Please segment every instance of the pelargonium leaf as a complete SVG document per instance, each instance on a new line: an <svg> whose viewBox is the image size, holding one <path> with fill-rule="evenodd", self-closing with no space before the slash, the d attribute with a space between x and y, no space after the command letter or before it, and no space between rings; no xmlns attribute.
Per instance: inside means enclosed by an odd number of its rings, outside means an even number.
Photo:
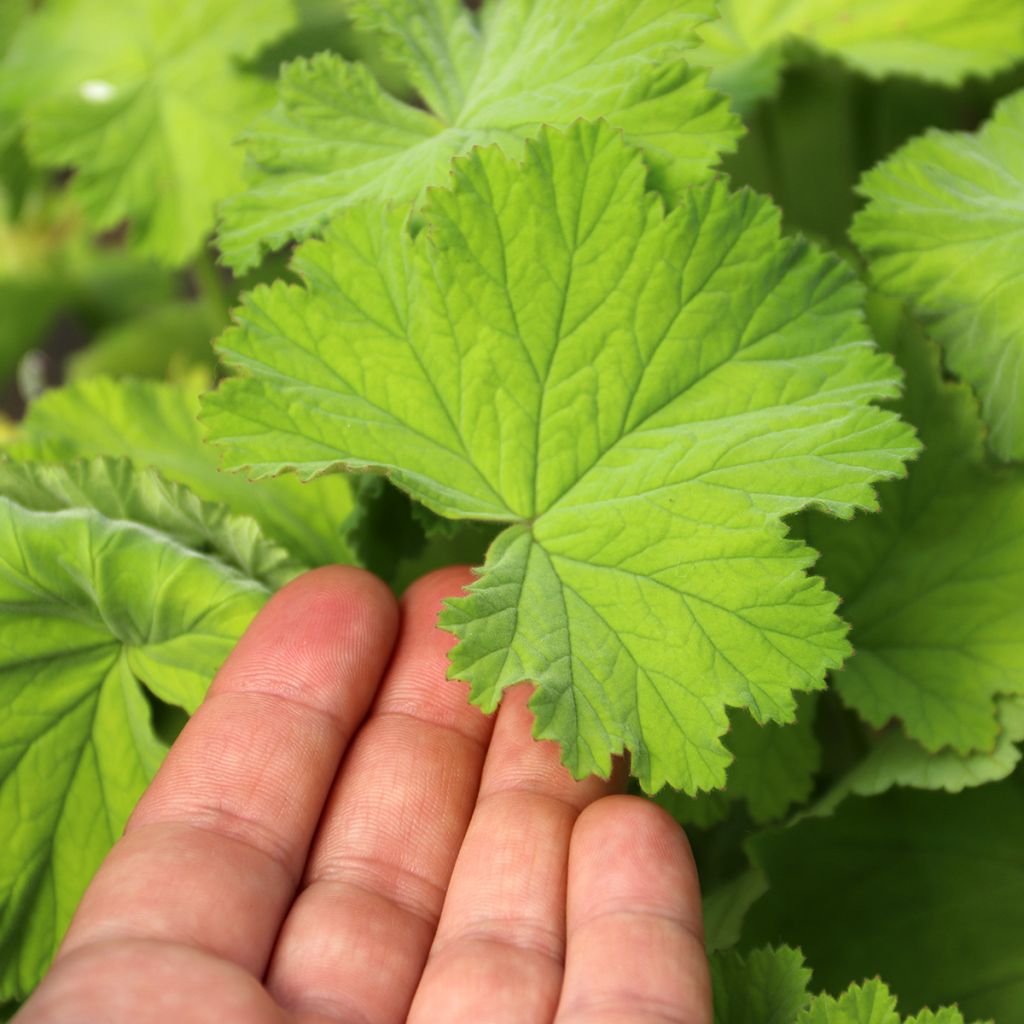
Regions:
<svg viewBox="0 0 1024 1024"><path fill-rule="evenodd" d="M843 613L853 627L854 656L834 678L843 700L877 728L896 718L909 738L933 753L947 748L955 755L988 754L1004 742L997 710L999 695L1024 697L1024 542L1019 524L1024 520L1024 469L990 466L983 456L983 434L976 403L966 386L943 380L936 348L896 311L879 306L874 321L879 339L896 355L908 378L900 412L918 428L926 449L904 484L879 491L885 514L842 525L816 518L807 522L806 537L822 554L820 569L831 587L844 598Z"/></svg>
<svg viewBox="0 0 1024 1024"><path fill-rule="evenodd" d="M682 58L696 43L695 28L713 12L709 0L569 0L553 5L534 0L499 0L472 14L459 0L350 0L345 9L383 41L387 57L399 63L422 97L426 110L386 94L367 68L326 53L285 66L281 75L279 105L245 136L252 173L251 188L224 203L219 242L225 260L238 271L257 263L261 249L310 235L344 207L367 198L406 200L420 195L426 186L446 182L451 157L479 144L498 142L518 156L524 137L535 134L542 124L564 126L578 117L603 117L645 147L653 178L672 196L688 183L708 174L722 151L732 148L740 127L721 96L705 88L706 72L689 69Z"/></svg>
<svg viewBox="0 0 1024 1024"><path fill-rule="evenodd" d="M0 1001L27 996L47 966L90 877L117 836L167 749L154 729L147 693L190 712L201 702L209 682L273 587L298 569L256 532L255 525L198 502L189 492L116 461L100 460L67 468L0 465L0 739L0 826L5 838L0 870Z"/></svg>
<svg viewBox="0 0 1024 1024"><path fill-rule="evenodd" d="M222 504L237 514L253 517L265 533L306 564L352 563L353 556L342 534L342 524L353 508L348 479L340 477L326 478L308 486L291 477L257 485L218 471L216 450L203 443L197 417L199 404L197 391L184 383L90 377L64 387L50 389L30 405L14 439L5 448L14 459L53 463L106 455L129 458L137 467L157 469L164 477L187 486L200 498Z"/></svg>
<svg viewBox="0 0 1024 1024"><path fill-rule="evenodd" d="M866 796L881 794L894 787L942 790L952 793L1000 780L1012 774L1021 759L1020 743L1024 742L1024 697L1008 697L997 700L996 714L999 733L993 750L962 755L949 748L935 752L929 751L898 730L891 730L876 743L862 760L852 768L814 808L814 813L825 813L851 794Z"/></svg>
<svg viewBox="0 0 1024 1024"><path fill-rule="evenodd" d="M126 459L98 457L88 460L75 460L63 466L0 461L0 495L24 507L41 512L89 507L110 520L126 521L152 527L191 550L210 555L274 590L296 576L304 567L279 546L265 537L255 519L232 514L224 505L201 500L186 487L167 480L155 472L140 472Z"/></svg>
<svg viewBox="0 0 1024 1024"><path fill-rule="evenodd" d="M692 798L664 789L656 799L683 825L707 828L726 818L732 803L742 801L754 823L764 824L783 817L793 805L806 801L812 793L815 775L821 763L821 748L814 732L816 694L797 694L796 722L784 725L771 722L760 725L742 710L730 713L730 729L723 741L732 758L726 790L700 794Z"/></svg>
<svg viewBox="0 0 1024 1024"><path fill-rule="evenodd" d="M634 771L648 791L669 785L690 792L724 783L726 706L747 707L758 721L793 719L795 690L812 690L849 651L833 597L807 571L814 553L787 535L781 517L811 504L843 516L873 504L872 481L897 475L916 445L910 429L871 401L898 393L892 361L875 353L861 318L861 288L848 268L800 240L780 238L778 214L766 200L712 182L692 188L669 214L647 190L642 155L606 125L580 123L565 133L545 129L521 165L493 147L454 162L454 189L432 192L423 230L412 237L405 211L372 204L352 209L295 257L306 287L279 284L251 292L219 347L227 363L242 372L204 400L204 416L229 468L247 467L257 478L293 469L306 479L339 468L376 469L443 516L506 523L468 595L450 602L441 623L459 637L450 672L471 683L473 701L492 711L506 686L533 679L537 736L559 740L573 773L609 773L612 755L629 749Z"/></svg>
<svg viewBox="0 0 1024 1024"><path fill-rule="evenodd" d="M1024 459L1024 93L1024 89L1003 100L977 134L931 131L911 141L863 177L860 188L869 201L853 222L852 237L867 256L873 276L885 291L905 301L943 347L948 366L978 390L993 451L1003 459Z"/></svg>
<svg viewBox="0 0 1024 1024"><path fill-rule="evenodd" d="M970 75L990 75L1017 61L1024 46L1024 8L1015 0L854 0L719 0L719 19L701 27L702 45L692 59L713 68L711 83L729 94L742 109L775 92L785 60L784 45L791 40L809 44L870 76L903 75L954 86Z"/></svg>
<svg viewBox="0 0 1024 1024"><path fill-rule="evenodd" d="M244 126L272 104L273 88L258 76L243 71L238 64L294 24L291 0L192 0L186 5L167 0L52 0L24 21L0 66L0 110L15 112L25 127L29 155L42 166L77 169L71 186L94 228L104 230L127 219L139 250L169 264L180 264L192 257L213 225L215 203L241 186L242 153L231 144Z"/></svg>

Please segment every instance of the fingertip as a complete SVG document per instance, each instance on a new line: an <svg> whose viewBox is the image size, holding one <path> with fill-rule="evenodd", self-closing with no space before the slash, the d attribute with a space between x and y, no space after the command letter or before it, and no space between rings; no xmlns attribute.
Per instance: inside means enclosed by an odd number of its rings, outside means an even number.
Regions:
<svg viewBox="0 0 1024 1024"><path fill-rule="evenodd" d="M691 849L685 832L667 811L652 801L641 797L625 795L612 795L599 800L585 808L577 820L572 839L571 857L573 872L606 883L589 892L590 913L595 913L594 900L607 899L611 911L636 906L660 907L685 919L687 926L699 934L702 930L699 881Z"/></svg>
<svg viewBox="0 0 1024 1024"><path fill-rule="evenodd" d="M468 565L453 565L434 570L421 577L408 586L402 595L401 602L403 609L428 607L439 613L445 600L459 596L474 580L473 572Z"/></svg>
<svg viewBox="0 0 1024 1024"><path fill-rule="evenodd" d="M692 856L686 834L670 813L652 800L638 796L618 794L609 796L590 805L581 814L576 827L581 839L589 841L591 832L603 837L610 835L622 838L624 855L634 855L641 850L660 848L666 853L683 854L692 862Z"/></svg>
<svg viewBox="0 0 1024 1024"><path fill-rule="evenodd" d="M372 619L397 620L398 604L386 583L369 571L355 566L343 565L328 565L308 571L292 580L278 591L268 603L268 608L298 607L304 610L312 603L314 612L320 609L334 620L363 615Z"/></svg>
<svg viewBox="0 0 1024 1024"><path fill-rule="evenodd" d="M332 688L339 678L373 676L374 686L393 648L399 620L398 605L388 586L368 571L350 566L327 566L309 571L286 585L268 601L228 659L210 693L267 688L269 682L273 690L316 689L322 684Z"/></svg>

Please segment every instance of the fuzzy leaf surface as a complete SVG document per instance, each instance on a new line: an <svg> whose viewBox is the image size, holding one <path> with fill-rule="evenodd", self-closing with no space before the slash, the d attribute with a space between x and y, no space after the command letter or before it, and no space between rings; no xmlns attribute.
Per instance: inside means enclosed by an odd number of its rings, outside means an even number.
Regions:
<svg viewBox="0 0 1024 1024"><path fill-rule="evenodd" d="M245 136L253 174L250 189L224 203L219 243L226 261L239 271L257 263L261 249L311 235L339 210L362 199L411 200L427 186L446 183L451 156L495 141L519 156L524 138L536 134L542 124L565 127L577 118L604 118L646 149L654 181L670 195L708 174L722 151L732 148L740 127L721 96L706 88L706 72L689 69L682 58L696 43L695 29L714 9L707 0L564 0L556 6L536 0L499 0L472 14L459 0L352 0L345 9L383 41L387 58L400 66L423 98L425 110L387 94L366 67L326 53L290 64L282 72L278 106Z"/></svg>
<svg viewBox="0 0 1024 1024"><path fill-rule="evenodd" d="M776 91L785 59L784 44L797 40L837 57L855 69L870 76L905 75L954 86L970 75L990 75L1016 62L1024 48L1024 8L1015 0L876 0L720 0L718 19L701 27L702 44L692 60L713 67L712 84L729 94L742 110Z"/></svg>
<svg viewBox="0 0 1024 1024"><path fill-rule="evenodd" d="M847 269L800 240L780 239L777 211L752 193L731 194L720 181L696 186L670 214L646 188L642 155L607 126L579 123L566 133L546 129L520 165L493 147L456 162L454 190L432 192L424 229L412 238L400 209L356 207L296 256L306 287L278 285L253 291L219 346L227 362L243 373L206 398L204 418L225 451L225 465L263 476L294 468L304 479L340 467L386 471L395 483L442 515L506 523L468 596L450 602L441 623L461 639L452 655L452 674L471 683L473 701L493 711L505 687L535 679L536 736L560 740L566 764L578 775L609 772L612 755L628 748L640 784L652 792L667 783L689 792L724 783L726 706L747 707L758 721L793 719L795 690L814 690L848 650L832 596L806 571L814 555L786 535L782 516L812 504L842 516L873 504L872 481L897 475L916 443L906 425L871 402L897 393L893 364L873 350L860 314L861 288Z"/></svg>
<svg viewBox="0 0 1024 1024"><path fill-rule="evenodd" d="M905 418L917 426L926 449L904 483L879 490L884 513L839 526L819 518L808 521L807 538L823 554L819 567L831 587L844 598L843 615L852 625L855 655L834 678L842 699L876 728L896 718L908 737L932 753L948 748L954 755L991 754L1005 740L997 711L999 696L1024 696L1024 535L1024 472L1018 467L991 467L984 459L983 434L976 403L967 387L943 380L935 347L891 309L873 317L877 336L896 356L907 375L907 390L900 409Z"/></svg>
<svg viewBox="0 0 1024 1024"><path fill-rule="evenodd" d="M852 236L868 258L873 276L884 290L906 301L944 348L947 365L977 389L995 453L1005 459L1024 459L1024 93L1024 89L1003 100L978 134L931 132L911 141L862 178L861 190L870 202L855 219Z"/></svg>
<svg viewBox="0 0 1024 1024"><path fill-rule="evenodd" d="M139 251L172 265L182 264L193 255L213 225L215 203L241 186L242 152L232 144L242 129L273 102L273 89L265 80L241 70L238 64L291 26L295 17L289 0L192 0L185 5L169 0L52 0L24 22L0 67L0 109L19 112L32 158L44 167L76 169L72 187L95 230L106 230L127 219Z"/></svg>
<svg viewBox="0 0 1024 1024"><path fill-rule="evenodd" d="M154 730L146 692L190 712L200 703L215 672L271 591L268 582L246 574L250 569L278 582L285 561L247 522L233 520L221 510L203 506L183 489L135 472L126 463L101 460L69 469L0 465L0 705L0 827L5 837L0 882L0 1000L26 997L42 975L93 872L121 831L135 803L160 763L166 749Z"/></svg>

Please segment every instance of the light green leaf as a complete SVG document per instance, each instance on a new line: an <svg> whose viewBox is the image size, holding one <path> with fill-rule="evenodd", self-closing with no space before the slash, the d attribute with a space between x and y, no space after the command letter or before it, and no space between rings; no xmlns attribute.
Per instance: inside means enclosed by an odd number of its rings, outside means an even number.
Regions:
<svg viewBox="0 0 1024 1024"><path fill-rule="evenodd" d="M900 788L870 799L850 798L831 816L806 818L792 826L762 833L750 839L747 849L768 878L767 892L747 914L743 943L784 942L801 947L819 985L836 992L852 978L882 976L905 1007L936 1006L958 1003L964 1015L1012 1022L1024 1002L1024 861L1019 854L1024 843L1024 781L1018 776L953 795ZM848 1020L818 1015L800 1024Z"/></svg>
<svg viewBox="0 0 1024 1024"><path fill-rule="evenodd" d="M49 462L66 462L75 458L101 455L124 456L140 467L154 467L167 478L184 484L203 499L221 502L237 514L252 516L266 533L307 565L351 562L352 558L340 528L353 505L348 481L340 475L304 485L292 477L253 485L246 480L217 471L217 451L203 443L197 418L198 396L185 385L98 377L49 391L31 405L15 440L6 448L13 458Z"/></svg>
<svg viewBox="0 0 1024 1024"><path fill-rule="evenodd" d="M851 235L869 259L872 275L886 291L906 301L943 346L948 366L975 387L981 399L983 416L990 428L992 449L1003 459L1024 459L1024 89L1003 100L977 135L933 131L913 140L862 178L861 190L870 202L855 219Z"/></svg>
<svg viewBox="0 0 1024 1024"><path fill-rule="evenodd" d="M135 803L161 761L165 749L154 730L146 691L166 702L194 711L217 669L270 592L268 586L235 566L242 563L276 579L286 563L248 524L233 521L221 511L202 506L183 490L131 472L123 463L99 462L69 470L3 467L0 506L0 748L0 828L5 838L0 870L0 999L23 998L39 979L50 960L88 880L123 827ZM104 502L104 512L90 506L94 497ZM104 493L105 485L120 488L117 494ZM138 523L120 517L138 513Z"/></svg>
<svg viewBox="0 0 1024 1024"><path fill-rule="evenodd" d="M441 623L461 638L452 655L452 674L471 683L473 701L493 711L507 685L535 680L536 735L561 741L566 764L578 775L609 772L612 754L631 750L633 771L650 792L666 783L689 792L722 785L729 757L719 738L727 727L726 706L747 707L759 722L792 720L795 690L813 690L848 651L833 599L806 571L814 555L786 534L781 517L813 503L840 516L873 504L872 481L896 475L916 446L909 429L870 401L896 394L892 362L874 353L859 312L861 290L850 271L800 240L780 239L777 213L765 200L712 183L693 188L669 215L646 189L642 156L606 126L578 123L566 134L546 129L520 166L492 146L455 163L455 190L433 192L424 229L413 240L396 209L356 207L298 253L295 264L309 286L256 289L219 345L227 362L245 373L206 398L204 415L231 468L247 467L258 477L295 469L304 479L339 467L377 469L441 515L506 523L468 596L450 602Z"/></svg>
<svg viewBox="0 0 1024 1024"><path fill-rule="evenodd" d="M505 0L488 4L478 16L454 0L352 0L347 9L386 40L386 55L399 62L426 102L427 110L403 102L385 92L366 68L326 53L292 63L282 71L279 105L246 136L253 172L251 189L223 203L219 243L226 262L241 270L258 262L261 246L278 247L291 239L308 237L342 209L362 199L412 200L428 185L445 184L452 155L498 141L513 155L522 154L522 140L546 125L565 126L578 118L603 118L645 148L653 181L669 195L708 175L721 152L732 148L740 127L722 98L705 87L706 72L691 71L681 58L696 43L695 27L712 13L708 0L566 0L556 6L535 0Z"/></svg>
<svg viewBox="0 0 1024 1024"><path fill-rule="evenodd" d="M870 751L813 809L814 814L830 812L849 794L865 796L876 795L898 786L954 792L1000 780L1010 775L1021 760L1020 742L1024 742L1024 698L1012 697L999 700L996 706L999 735L993 751L961 755L949 749L929 752L897 730L890 731Z"/></svg>
<svg viewBox="0 0 1024 1024"><path fill-rule="evenodd" d="M808 521L806 537L822 554L820 569L832 588L844 598L843 614L852 623L855 655L834 678L842 699L877 728L898 717L907 736L933 753L949 747L957 754L992 753L1001 737L996 704L999 695L1024 695L1024 535L1024 470L988 467L982 459L982 434L975 403L966 387L942 380L936 349L896 313L880 310L874 321L879 338L895 352L907 375L907 391L901 412L918 427L926 450L904 484L879 490L885 514L841 526L818 519Z"/></svg>
<svg viewBox="0 0 1024 1024"><path fill-rule="evenodd" d="M190 0L186 5L169 0L52 0L24 22L0 67L0 109L19 113L24 122L29 153L43 167L75 167L72 188L95 229L108 229L128 218L138 250L174 265L190 259L212 226L214 203L241 187L242 152L232 145L240 130L272 103L272 88L264 80L241 71L237 61L251 56L294 23L290 0Z"/></svg>
<svg viewBox="0 0 1024 1024"><path fill-rule="evenodd" d="M800 951L787 947L775 948L765 947L744 955L732 951L711 955L710 962L713 990L714 1024L794 1024L798 1014L810 999L808 991L811 975Z"/></svg>
<svg viewBox="0 0 1024 1024"><path fill-rule="evenodd" d="M305 568L293 560L284 549L266 539L254 519L232 515L225 506L202 501L184 486L167 481L155 472L138 472L127 459L97 458L56 466L0 461L0 495L26 508L54 513L63 509L88 508L111 520L123 520L151 527L195 552L211 555L271 589L277 589Z"/></svg>
<svg viewBox="0 0 1024 1024"><path fill-rule="evenodd" d="M720 19L700 28L703 43L692 59L713 68L712 84L731 95L741 109L749 108L755 100L775 93L784 61L784 45L791 40L809 44L870 76L909 75L947 85L957 85L969 75L990 75L1016 62L1024 50L1024 8L1015 0L825 0L719 0Z"/></svg>

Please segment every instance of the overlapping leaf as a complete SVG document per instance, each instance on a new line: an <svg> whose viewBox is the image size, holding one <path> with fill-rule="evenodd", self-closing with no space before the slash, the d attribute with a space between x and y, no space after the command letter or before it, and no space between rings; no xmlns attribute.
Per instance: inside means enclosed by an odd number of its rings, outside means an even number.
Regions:
<svg viewBox="0 0 1024 1024"><path fill-rule="evenodd" d="M186 5L167 0L52 0L24 22L0 67L0 109L23 119L31 156L43 166L77 169L72 187L95 228L107 229L129 219L139 250L175 265L191 257L213 225L214 203L241 186L242 153L231 144L244 126L272 104L272 87L261 78L240 71L238 63L293 24L290 0L191 0Z"/></svg>
<svg viewBox="0 0 1024 1024"><path fill-rule="evenodd" d="M1021 760L1020 743L1024 742L1024 697L999 699L996 706L998 738L992 750L963 755L949 749L931 753L898 730L892 730L881 739L858 764L853 767L814 809L815 813L823 813L834 807L849 794L865 796L876 795L898 786L953 792L1001 780L1012 773Z"/></svg>
<svg viewBox="0 0 1024 1024"><path fill-rule="evenodd" d="M782 726L771 722L760 725L744 712L735 710L730 716L730 730L723 742L734 760L730 767L726 790L700 794L694 798L664 790L658 797L658 802L683 824L706 828L726 818L731 802L742 801L754 822L764 824L783 817L792 805L806 801L812 792L815 774L820 766L821 750L814 733L815 694L799 694L797 700L796 722Z"/></svg>
<svg viewBox="0 0 1024 1024"><path fill-rule="evenodd" d="M703 43L693 60L713 67L712 84L728 93L741 108L775 91L784 62L784 43L797 40L836 56L869 76L906 75L955 86L969 75L989 75L1017 61L1024 50L1024 8L1014 0L843 0L720 0L718 20L701 28Z"/></svg>
<svg viewBox="0 0 1024 1024"><path fill-rule="evenodd" d="M978 134L931 132L912 141L864 177L861 189L870 202L855 220L852 236L868 257L873 275L884 289L906 301L944 348L948 366L977 389L995 453L1006 459L1024 459L1024 90L1002 101Z"/></svg>
<svg viewBox="0 0 1024 1024"><path fill-rule="evenodd" d="M154 467L166 478L185 484L201 498L222 503L234 512L253 517L267 534L308 565L352 562L352 556L342 534L342 525L353 506L348 481L341 477L326 478L307 486L290 477L254 485L244 479L217 472L217 452L203 443L197 418L199 396L186 385L97 377L47 392L31 405L15 439L6 448L13 458L65 463L76 458L106 455L127 457L139 467Z"/></svg>
<svg viewBox="0 0 1024 1024"><path fill-rule="evenodd" d="M364 198L413 199L428 185L445 183L451 157L473 146L498 141L516 155L542 124L564 126L579 117L603 117L645 147L654 180L670 195L707 174L723 150L731 148L740 127L722 98L705 87L706 72L689 70L682 58L696 42L695 27L712 13L708 0L566 0L556 5L530 0L496 0L474 15L458 0L350 0L346 7L360 24L375 30L390 59L399 64L426 104L426 109L403 102L386 93L366 68L326 53L290 64L282 71L279 106L246 136L254 176L250 190L224 203L219 242L226 261L239 270L257 262L261 248L310 235L341 209Z"/></svg>
<svg viewBox="0 0 1024 1024"><path fill-rule="evenodd" d="M897 717L907 735L932 753L950 747L955 754L990 753L1002 742L997 706L998 695L1024 695L1024 534L1024 474L1018 468L990 468L983 459L983 438L976 405L965 386L942 381L936 350L909 325L890 312L888 324L877 318L878 334L893 349L907 373L907 392L901 411L920 431L926 450L904 484L882 489L883 515L840 526L817 518L808 523L808 540L823 553L820 567L830 586L844 598L843 615L852 623L856 654L834 678L842 698L876 727Z"/></svg>
<svg viewBox="0 0 1024 1024"><path fill-rule="evenodd" d="M198 704L218 667L274 586L298 570L281 551L262 538L252 521L238 520L154 476L137 474L128 464L101 460L67 469L0 465L0 704L0 826L6 851L0 863L0 1000L25 997L41 976L93 871L117 836L166 749L154 730L147 693L191 712Z"/></svg>
<svg viewBox="0 0 1024 1024"><path fill-rule="evenodd" d="M536 735L560 740L566 762L576 774L608 773L612 755L628 748L635 773L649 791L667 783L689 792L722 784L728 756L719 739L727 724L725 706L747 707L758 721L792 719L795 690L813 690L848 651L833 599L806 571L814 555L786 534L780 517L812 503L841 516L873 503L871 481L897 475L916 442L895 416L870 404L897 391L892 363L872 350L860 313L861 289L847 269L800 241L780 239L777 214L765 200L712 183L694 188L668 216L646 188L642 156L606 126L577 124L567 134L546 130L520 166L493 147L455 163L455 190L433 192L424 229L413 240L399 210L371 205L353 209L296 256L308 287L274 286L253 291L219 346L228 363L244 372L205 400L205 417L228 465L266 477L293 468L305 479L340 467L378 469L443 516L507 522L468 597L451 602L441 622L461 638L452 655L452 674L471 682L474 701L493 710L507 685L535 679Z"/></svg>

